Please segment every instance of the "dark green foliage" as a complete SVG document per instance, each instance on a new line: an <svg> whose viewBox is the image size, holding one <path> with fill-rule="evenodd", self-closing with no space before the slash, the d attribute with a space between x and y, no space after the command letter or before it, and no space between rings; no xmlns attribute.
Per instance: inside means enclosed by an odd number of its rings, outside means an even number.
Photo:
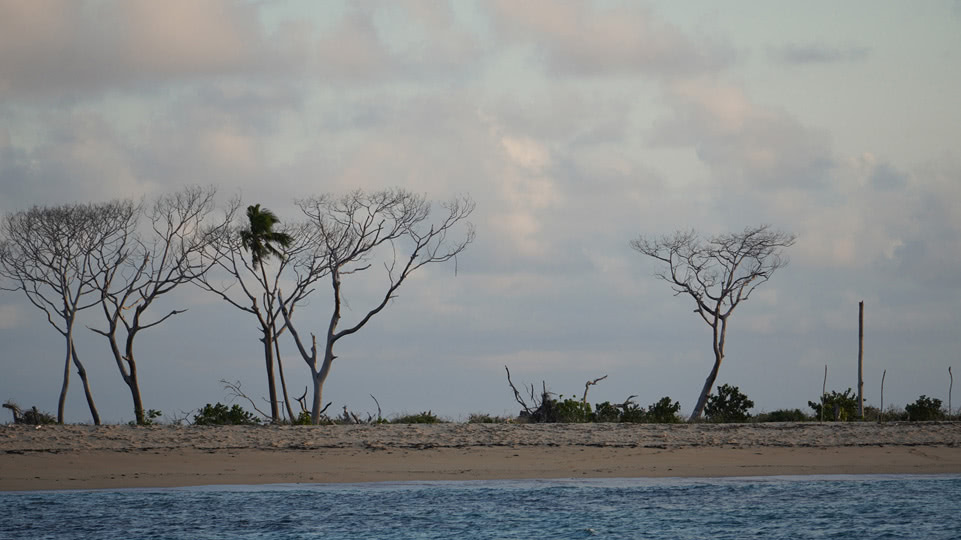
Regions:
<svg viewBox="0 0 961 540"><path fill-rule="evenodd" d="M506 421L504 418L483 413L471 413L468 418L467 423L474 424L482 424L503 423Z"/></svg>
<svg viewBox="0 0 961 540"><path fill-rule="evenodd" d="M710 394L704 411L708 420L712 422L729 423L744 422L750 417L749 410L754 407L754 402L745 395L739 391L738 387L725 384L717 388L717 394Z"/></svg>
<svg viewBox="0 0 961 540"><path fill-rule="evenodd" d="M310 411L301 411L297 417L291 420L291 425L312 425L311 416ZM328 423L332 423L329 420L328 418Z"/></svg>
<svg viewBox="0 0 961 540"><path fill-rule="evenodd" d="M756 422L800 422L813 420L812 418L799 409L795 408L796 409L782 409L760 414L755 417Z"/></svg>
<svg viewBox="0 0 961 540"><path fill-rule="evenodd" d="M247 212L249 227L240 232L242 244L244 248L250 251L252 264L255 268L259 266L261 262L268 259L272 256L282 257L282 253L273 244L287 247L293 242L293 238L287 233L274 231L273 227L280 222L276 215L271 211L257 204L248 207Z"/></svg>
<svg viewBox="0 0 961 540"><path fill-rule="evenodd" d="M390 423L395 424L431 424L444 423L446 422L430 411L426 411L418 414L412 414L401 416L392 420Z"/></svg>
<svg viewBox="0 0 961 540"><path fill-rule="evenodd" d="M837 420L843 421L854 420L857 415L857 398L850 387L843 394L833 391L829 394L824 394L824 411L823 420L830 421L835 421L835 411L837 408L838 416ZM815 419L822 419L821 413L822 407L820 402L809 401L808 404L814 411Z"/></svg>
<svg viewBox="0 0 961 540"><path fill-rule="evenodd" d="M561 401L555 401L554 409L556 416L555 422L566 423L582 423L592 421L592 413L590 404L584 403L579 400L572 398L568 398ZM561 394L560 398L565 397Z"/></svg>
<svg viewBox="0 0 961 540"><path fill-rule="evenodd" d="M669 397L663 397L657 402L649 406L646 416L647 422L654 423L679 423L681 420L678 413L680 409L680 403L676 401L672 404Z"/></svg>
<svg viewBox="0 0 961 540"><path fill-rule="evenodd" d="M922 394L913 404L906 405L905 409L908 415L910 421L924 421L939 420L944 418L944 412L942 409L942 402L940 399L930 398Z"/></svg>
<svg viewBox="0 0 961 540"><path fill-rule="evenodd" d="M147 426L154 425L157 423L156 419L162 416L162 412L154 409L150 409L144 413L144 421L142 425ZM128 425L136 425L136 421L131 421Z"/></svg>
<svg viewBox="0 0 961 540"><path fill-rule="evenodd" d="M194 425L253 425L260 424L260 419L255 417L253 414L246 411L236 404L229 408L225 405L218 402L216 405L207 404L194 417Z"/></svg>
<svg viewBox="0 0 961 540"><path fill-rule="evenodd" d="M604 402L597 405L593 415L593 421L601 423L613 422L617 422L621 421L621 415L622 417L621 409L609 402Z"/></svg>
<svg viewBox="0 0 961 540"><path fill-rule="evenodd" d="M629 423L643 423L648 422L648 415L646 410L639 405L633 402L628 402L624 406L620 416L620 422Z"/></svg>

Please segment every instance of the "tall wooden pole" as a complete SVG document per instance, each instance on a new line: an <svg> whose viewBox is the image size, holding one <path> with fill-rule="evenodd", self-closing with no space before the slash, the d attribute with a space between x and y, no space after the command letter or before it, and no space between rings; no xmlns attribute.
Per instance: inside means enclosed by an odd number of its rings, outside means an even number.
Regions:
<svg viewBox="0 0 961 540"><path fill-rule="evenodd" d="M864 329L864 301L859 301L859 339L858 362L858 414L859 418L863 419L863 353Z"/></svg>

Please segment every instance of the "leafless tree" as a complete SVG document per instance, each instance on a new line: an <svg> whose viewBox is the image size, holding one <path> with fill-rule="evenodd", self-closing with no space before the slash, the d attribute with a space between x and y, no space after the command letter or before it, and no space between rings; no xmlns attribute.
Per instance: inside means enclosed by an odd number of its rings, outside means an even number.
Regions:
<svg viewBox="0 0 961 540"><path fill-rule="evenodd" d="M713 330L714 364L699 396L690 421L699 419L715 381L724 356L726 334L730 316L739 303L746 300L757 287L768 280L776 270L786 265L788 261L782 254L784 249L795 243L795 235L773 230L767 225L746 228L743 232L717 235L705 240L692 231L656 238L639 237L631 242L632 248L666 265L666 269L655 274L659 278L670 283L676 295L686 294L695 301L695 311Z"/></svg>
<svg viewBox="0 0 961 540"><path fill-rule="evenodd" d="M340 197L325 195L299 201L298 205L309 219L316 233L318 252L323 256L331 282L332 310L325 334L323 352L318 352L316 335L311 334L312 340L309 350L292 324L286 304L281 302L282 313L301 354L311 371L314 389L310 420L315 424L319 421L323 387L335 358L334 347L339 340L360 330L396 296L399 288L410 274L427 264L447 262L460 254L474 240L474 228L467 220L476 205L469 197L457 198L442 205L443 212L438 220L431 220L431 204L423 197L398 188L368 193L356 191ZM340 328L343 302L343 278L372 268L372 259L379 254L385 255L386 290L376 303L359 320L344 328ZM464 228L463 237L449 238L460 226Z"/></svg>
<svg viewBox="0 0 961 540"><path fill-rule="evenodd" d="M248 226L241 216L239 199L229 203L226 213L228 221L234 222L209 248L209 257L216 261L216 270L199 276L195 281L198 286L217 295L234 307L256 318L266 366L271 418L273 422L281 422L280 400L277 396L275 370L279 372L286 413L292 421L296 418L287 391L278 339L287 328L280 312L282 303L291 317L297 307L313 292L315 282L326 274L327 268L322 255L317 250L316 229L306 224L283 224L276 232L290 236L291 242L286 246L275 246L280 256L265 260L253 260L241 237L241 232ZM281 300L279 293L282 282L289 294Z"/></svg>
<svg viewBox="0 0 961 540"><path fill-rule="evenodd" d="M98 304L101 300L97 292L94 258L98 252L109 252L122 241L128 226L138 211L138 206L128 200L91 204L73 204L51 207L36 207L7 215L0 225L0 273L14 284L8 290L22 290L31 303L46 314L47 320L65 339L66 350L62 383L58 406L58 422L63 423L65 402L69 385L70 363L74 363L82 382L87 402L95 424L101 424L86 372L74 345L74 326L79 312Z"/></svg>
<svg viewBox="0 0 961 540"><path fill-rule="evenodd" d="M159 325L171 317L186 311L175 309L151 321L146 313L155 300L182 285L197 279L209 270L216 260L205 256L206 247L218 237L225 223L210 225L205 222L214 209L215 190L211 188L190 187L173 194L160 196L146 212L149 229L142 234L137 230L140 212L118 232L116 243L96 249L92 260L96 286L101 296L101 305L106 321L106 329L90 329L107 338L113 358L132 397L136 422L141 425L145 423L144 408L140 390L135 355L135 339L140 332Z"/></svg>

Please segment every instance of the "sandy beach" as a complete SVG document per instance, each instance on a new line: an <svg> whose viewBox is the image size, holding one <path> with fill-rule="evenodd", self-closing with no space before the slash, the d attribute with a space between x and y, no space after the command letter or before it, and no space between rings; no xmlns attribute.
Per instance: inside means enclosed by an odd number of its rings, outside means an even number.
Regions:
<svg viewBox="0 0 961 540"><path fill-rule="evenodd" d="M481 424L309 426L42 426L0 425L0 490L88 489L128 487L161 487L224 484L303 483L539 478L692 477L834 474L930 474L961 473L961 422L925 423L837 423L707 424L555 424L551 425Z"/></svg>

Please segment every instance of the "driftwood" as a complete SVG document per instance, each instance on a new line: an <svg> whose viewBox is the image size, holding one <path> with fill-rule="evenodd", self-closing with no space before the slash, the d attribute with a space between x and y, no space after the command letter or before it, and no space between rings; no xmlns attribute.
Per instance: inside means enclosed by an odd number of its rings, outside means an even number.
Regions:
<svg viewBox="0 0 961 540"><path fill-rule="evenodd" d="M14 402L8 401L1 406L12 411L14 424L35 425L50 424L55 423L55 419L50 415L39 411L36 406L25 412Z"/></svg>
<svg viewBox="0 0 961 540"><path fill-rule="evenodd" d="M585 383L585 388L582 399L582 404L585 405L587 404L587 396L590 386L595 385L599 382L607 378L608 374L601 377Z"/></svg>

